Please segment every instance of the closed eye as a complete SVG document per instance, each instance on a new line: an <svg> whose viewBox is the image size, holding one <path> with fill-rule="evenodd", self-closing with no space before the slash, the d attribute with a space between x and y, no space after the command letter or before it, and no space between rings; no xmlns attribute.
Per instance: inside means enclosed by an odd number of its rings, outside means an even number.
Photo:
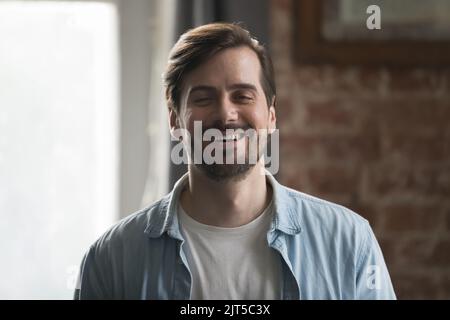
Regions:
<svg viewBox="0 0 450 320"><path fill-rule="evenodd" d="M195 105L204 106L208 105L214 100L210 97L202 97L204 98L199 98L193 99L193 102Z"/></svg>
<svg viewBox="0 0 450 320"><path fill-rule="evenodd" d="M245 95L239 94L234 97L234 100L238 103L247 104L252 103L254 99L253 96L249 95Z"/></svg>

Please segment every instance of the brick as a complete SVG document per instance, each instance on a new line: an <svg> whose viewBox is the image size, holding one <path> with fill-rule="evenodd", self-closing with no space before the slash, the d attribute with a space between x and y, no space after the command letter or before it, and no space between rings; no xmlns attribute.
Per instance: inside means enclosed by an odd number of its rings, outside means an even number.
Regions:
<svg viewBox="0 0 450 320"><path fill-rule="evenodd" d="M402 273L392 273L391 276L394 288L398 299L412 299L416 300L429 299L436 299L439 297L438 284L437 277L431 273L425 274L409 274L404 272Z"/></svg>
<svg viewBox="0 0 450 320"><path fill-rule="evenodd" d="M397 238L402 240L398 246L398 250L399 258L401 259L404 266L413 266L420 269L425 269L429 266L429 262L431 258L432 253L436 244L436 241L427 237L413 238L408 238L404 239L405 237L400 238L398 235Z"/></svg>
<svg viewBox="0 0 450 320"><path fill-rule="evenodd" d="M447 205L446 222L446 229L450 234L450 210Z"/></svg>
<svg viewBox="0 0 450 320"><path fill-rule="evenodd" d="M354 96L354 92L367 97L375 97L385 95L386 87L389 83L389 73L382 68L360 67L353 66L349 67L326 65L318 65L316 66L302 66L294 70L295 79L297 84L304 90L310 90L313 92L324 92L333 94L338 93L348 98Z"/></svg>
<svg viewBox="0 0 450 320"><path fill-rule="evenodd" d="M399 254L402 258L403 262L405 266L414 266L416 269L421 268L426 271L430 268L442 268L446 270L450 270L450 240L442 237L437 239L429 238L420 238L410 239L404 242L399 249Z"/></svg>
<svg viewBox="0 0 450 320"><path fill-rule="evenodd" d="M408 166L408 162L390 163L376 166L370 168L369 177L369 184L377 196L388 196L392 198L395 196L404 196L404 195L420 197L427 197L448 198L450 191L450 171L448 167L444 166L429 167L427 166Z"/></svg>
<svg viewBox="0 0 450 320"><path fill-rule="evenodd" d="M298 166L288 165L283 166L280 171L280 182L289 187L293 189L308 193L310 191L308 188L308 182L306 173L305 169Z"/></svg>
<svg viewBox="0 0 450 320"><path fill-rule="evenodd" d="M450 158L450 153L448 145L450 144L450 140L443 139L445 138L439 134L418 135L413 132L404 132L400 134L392 134L384 138L384 148L382 149L382 153L388 155L394 153L401 155L403 158L415 163L431 162L438 161L444 161Z"/></svg>
<svg viewBox="0 0 450 320"><path fill-rule="evenodd" d="M353 134L349 135L345 134L338 135L328 134L316 134L307 133L303 134L281 136L280 143L281 156L285 160L289 161L289 159L294 158L298 161L317 161L319 159L325 162L355 163L360 162L366 163L375 161L380 158L380 139L375 135L363 135Z"/></svg>
<svg viewBox="0 0 450 320"><path fill-rule="evenodd" d="M387 232L397 233L414 232L426 233L440 231L442 223L441 205L435 205L423 206L415 204L404 204L402 205L394 205L381 209L382 213L385 217L385 225L384 230Z"/></svg>
<svg viewBox="0 0 450 320"><path fill-rule="evenodd" d="M389 100L377 101L369 102L378 113L379 121L383 122L384 128L387 132L406 132L413 133L423 129L430 129L443 128L447 127L450 120L450 103L448 99L437 99L431 96L418 98L410 98L406 97L400 98L394 98Z"/></svg>
<svg viewBox="0 0 450 320"><path fill-rule="evenodd" d="M417 68L415 69L400 69L393 73L392 73L390 85L393 91L398 92L411 93L411 92L415 93L434 94L442 90L447 90L446 81L449 77L449 69L432 72L426 69L421 69Z"/></svg>
<svg viewBox="0 0 450 320"><path fill-rule="evenodd" d="M412 70L408 69L406 70L400 70L393 74L391 79L391 86L393 90L400 91L416 91L414 92L426 90L429 91L432 83L431 79L431 75L423 70L417 69Z"/></svg>
<svg viewBox="0 0 450 320"><path fill-rule="evenodd" d="M355 121L354 116L355 112L345 106L345 102L340 99L329 99L324 101L310 101L306 106L306 119L305 121L308 126L327 126L338 127L342 126L347 127L351 127Z"/></svg>
<svg viewBox="0 0 450 320"><path fill-rule="evenodd" d="M353 163L356 161L363 161L361 162L374 161L380 157L380 142L377 136L373 135L369 135L363 136L364 135L338 136L334 136L320 137L319 143L320 149L324 157L330 160L330 162L335 161L345 161L348 163Z"/></svg>
<svg viewBox="0 0 450 320"><path fill-rule="evenodd" d="M382 251L388 270L392 269L398 264L397 241L392 239L388 239L381 237L380 238L376 232L375 233L378 239L378 242Z"/></svg>
<svg viewBox="0 0 450 320"><path fill-rule="evenodd" d="M292 115L292 100L287 97L277 97L275 111L276 109L277 121L278 121L280 117L288 119L293 116Z"/></svg>
<svg viewBox="0 0 450 320"><path fill-rule="evenodd" d="M443 299L450 300L450 274L446 273L441 278L439 282L440 282L442 290L442 294L440 298L441 299Z"/></svg>
<svg viewBox="0 0 450 320"><path fill-rule="evenodd" d="M429 264L436 267L437 266L446 267L444 268L450 269L450 240L446 239L438 242L431 254L429 260L428 259Z"/></svg>
<svg viewBox="0 0 450 320"><path fill-rule="evenodd" d="M380 217L374 206L370 203L361 203L358 199L354 199L353 203L352 201L348 203L344 203L342 204L357 213L363 217L368 220L372 228L374 229L374 230L376 234L380 226L381 220L380 222Z"/></svg>
<svg viewBox="0 0 450 320"><path fill-rule="evenodd" d="M390 90L389 86L390 82L391 73L386 70L387 69L376 67L366 67L362 69L359 81L362 83L364 88L370 91L375 95L379 97L385 96L385 95L389 94Z"/></svg>
<svg viewBox="0 0 450 320"><path fill-rule="evenodd" d="M358 171L350 168L327 166L329 167L315 168L310 168L308 174L309 180L314 191L318 194L346 194L350 195L355 193L358 188Z"/></svg>
<svg viewBox="0 0 450 320"><path fill-rule="evenodd" d="M280 136L280 160L283 161L284 166L292 163L292 167L298 166L302 164L308 163L315 160L318 156L317 145L317 139L313 137L306 135L299 135L295 136Z"/></svg>
<svg viewBox="0 0 450 320"><path fill-rule="evenodd" d="M308 66L303 66L297 69L295 73L293 73L294 80L299 87L303 90L323 90L324 88L323 77L320 68L316 67Z"/></svg>

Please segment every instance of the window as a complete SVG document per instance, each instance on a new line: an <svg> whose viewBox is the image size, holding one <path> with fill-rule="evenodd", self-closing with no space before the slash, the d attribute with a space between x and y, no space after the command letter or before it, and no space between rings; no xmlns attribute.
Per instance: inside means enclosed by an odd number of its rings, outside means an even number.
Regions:
<svg viewBox="0 0 450 320"><path fill-rule="evenodd" d="M118 217L118 213L119 93L118 26L117 8L114 2L28 1L0 1L0 244L1 264L0 299L71 299L79 264L85 251Z"/></svg>

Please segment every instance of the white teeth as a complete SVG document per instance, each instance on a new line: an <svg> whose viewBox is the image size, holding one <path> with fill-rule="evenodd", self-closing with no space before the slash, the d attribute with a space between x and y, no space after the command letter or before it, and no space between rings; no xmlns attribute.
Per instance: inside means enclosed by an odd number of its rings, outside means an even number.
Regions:
<svg viewBox="0 0 450 320"><path fill-rule="evenodd" d="M237 138L237 135L228 135L224 137L224 140L233 140Z"/></svg>
<svg viewBox="0 0 450 320"><path fill-rule="evenodd" d="M221 139L217 139L220 141L232 141L241 139L244 135L244 133L240 133L242 134L234 134L226 135Z"/></svg>

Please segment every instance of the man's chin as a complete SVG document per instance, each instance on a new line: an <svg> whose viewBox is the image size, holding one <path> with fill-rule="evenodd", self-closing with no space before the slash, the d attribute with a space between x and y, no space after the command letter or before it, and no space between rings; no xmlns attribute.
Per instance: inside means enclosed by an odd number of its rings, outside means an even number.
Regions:
<svg viewBox="0 0 450 320"><path fill-rule="evenodd" d="M196 166L211 179L215 181L240 180L244 179L251 171L255 166L255 164L197 164Z"/></svg>

